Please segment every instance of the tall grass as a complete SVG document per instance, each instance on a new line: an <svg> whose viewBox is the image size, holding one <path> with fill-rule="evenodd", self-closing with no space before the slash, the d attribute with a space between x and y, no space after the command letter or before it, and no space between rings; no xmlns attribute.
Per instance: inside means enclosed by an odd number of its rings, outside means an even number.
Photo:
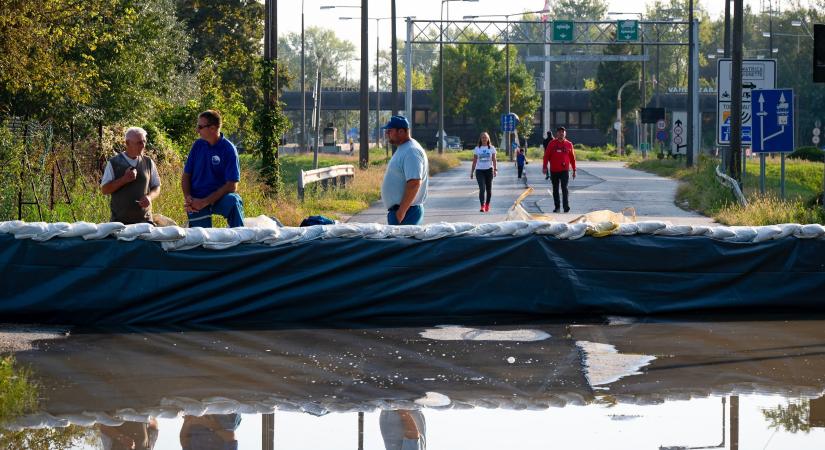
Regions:
<svg viewBox="0 0 825 450"><path fill-rule="evenodd" d="M269 189L258 177L259 161L248 155L241 155L241 179L239 191L244 203L245 216L250 217L262 215L277 217L284 225L297 226L306 217L313 215L323 215L336 219L344 219L366 208L380 198L380 188L387 161L385 149L370 149L370 165L366 170L356 169L355 177L346 187L324 189L318 184L310 185L305 192L304 202L299 201L297 193L297 182L300 171L313 169L313 154L284 155L279 158L283 183L276 195L271 194ZM109 198L99 192L99 174L91 170L73 177L67 174L70 204L62 203L66 198L59 188L56 194L57 201L52 210L48 206L48 199L43 196L43 189L39 189L41 202L42 220L49 222L71 222L80 220L97 223L110 221ZM180 185L183 162L175 158L157 163L161 182L161 194L153 204L153 212L167 216L179 224L184 225L187 219L183 206L184 201ZM319 167L346 164L359 165L357 153L339 155L319 154ZM434 174L458 165L461 161L450 155L429 155L430 173ZM23 220L38 222L41 218L33 204L23 207ZM16 219L16 208L8 207L2 220ZM213 224L217 227L228 226L221 216L213 216ZM31 189L24 189L28 199L32 199Z"/></svg>

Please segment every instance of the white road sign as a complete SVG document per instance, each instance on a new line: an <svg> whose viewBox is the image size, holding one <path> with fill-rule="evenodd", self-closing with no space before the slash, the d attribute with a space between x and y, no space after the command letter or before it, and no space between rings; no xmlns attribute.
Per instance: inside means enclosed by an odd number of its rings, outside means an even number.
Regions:
<svg viewBox="0 0 825 450"><path fill-rule="evenodd" d="M755 60L743 60L742 67L742 144L751 145L752 124L751 111L751 90L756 89L774 89L776 85L776 60ZM732 75L732 60L724 58L718 60L717 71L717 143L721 145L728 145L730 141L730 117L732 97L731 81Z"/></svg>
<svg viewBox="0 0 825 450"><path fill-rule="evenodd" d="M687 111L672 111L672 129L671 152L673 155L680 154L685 155L687 148Z"/></svg>

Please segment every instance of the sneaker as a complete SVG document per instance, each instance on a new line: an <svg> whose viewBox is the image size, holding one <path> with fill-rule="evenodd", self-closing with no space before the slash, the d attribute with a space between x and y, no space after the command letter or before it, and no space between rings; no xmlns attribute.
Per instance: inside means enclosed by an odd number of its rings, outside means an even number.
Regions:
<svg viewBox="0 0 825 450"><path fill-rule="evenodd" d="M567 213L571 210L570 209L569 207L565 207L564 210L565 213Z"/></svg>
<svg viewBox="0 0 825 450"><path fill-rule="evenodd" d="M557 207L555 208L554 208L552 212L555 213L557 213L561 210Z"/></svg>
<svg viewBox="0 0 825 450"><path fill-rule="evenodd" d="M485 212L485 205L483 204L481 204L479 211L481 212Z"/></svg>
<svg viewBox="0 0 825 450"><path fill-rule="evenodd" d="M484 210L485 212L489 212L489 203L488 203L484 205Z"/></svg>

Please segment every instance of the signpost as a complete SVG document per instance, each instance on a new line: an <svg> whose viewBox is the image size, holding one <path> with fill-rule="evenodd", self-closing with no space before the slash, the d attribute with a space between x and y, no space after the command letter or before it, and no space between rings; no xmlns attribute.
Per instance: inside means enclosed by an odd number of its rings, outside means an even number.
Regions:
<svg viewBox="0 0 825 450"><path fill-rule="evenodd" d="M752 91L754 101L751 104L751 114L753 118L752 149L754 153L779 152L794 152L794 142L793 93L792 89L766 89Z"/></svg>
<svg viewBox="0 0 825 450"><path fill-rule="evenodd" d="M763 194L765 190L765 161L764 154L768 152L781 152L780 185L780 197L784 199L785 175L784 153L794 151L793 93L792 89L760 89L752 91L751 114L753 118L753 152L760 154L760 189Z"/></svg>
<svg viewBox="0 0 825 450"><path fill-rule="evenodd" d="M751 105L752 89L774 89L776 80L776 60L742 60L742 145L750 145L752 141L752 128ZM717 145L730 145L730 116L732 100L731 96L732 60L728 58L718 59L717 72Z"/></svg>
<svg viewBox="0 0 825 450"><path fill-rule="evenodd" d="M558 42L572 42L574 38L574 28L575 26L573 21L554 21L552 31L553 29L553 41Z"/></svg>
<svg viewBox="0 0 825 450"><path fill-rule="evenodd" d="M639 24L637 20L618 20L616 26L617 31L616 36L616 42L630 42L639 40L638 27Z"/></svg>
<svg viewBox="0 0 825 450"><path fill-rule="evenodd" d="M673 125L672 129L671 152L674 155L686 155L687 151L687 133L685 128L687 123L687 112L683 111L674 111L672 114Z"/></svg>
<svg viewBox="0 0 825 450"><path fill-rule="evenodd" d="M516 115L512 113L510 114L502 114L501 119L501 128L503 132L511 132L515 131L515 129L517 122Z"/></svg>

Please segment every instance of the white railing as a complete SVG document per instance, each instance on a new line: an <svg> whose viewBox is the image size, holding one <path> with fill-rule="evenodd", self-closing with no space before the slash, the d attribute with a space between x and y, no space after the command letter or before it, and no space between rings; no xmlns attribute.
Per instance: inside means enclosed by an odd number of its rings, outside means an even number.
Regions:
<svg viewBox="0 0 825 450"><path fill-rule="evenodd" d="M301 170L298 182L298 195L299 199L303 200L305 187L311 183L320 182L326 188L332 179L333 186L337 186L346 187L347 182L354 177L355 170L353 165L337 165L328 167L305 171Z"/></svg>

